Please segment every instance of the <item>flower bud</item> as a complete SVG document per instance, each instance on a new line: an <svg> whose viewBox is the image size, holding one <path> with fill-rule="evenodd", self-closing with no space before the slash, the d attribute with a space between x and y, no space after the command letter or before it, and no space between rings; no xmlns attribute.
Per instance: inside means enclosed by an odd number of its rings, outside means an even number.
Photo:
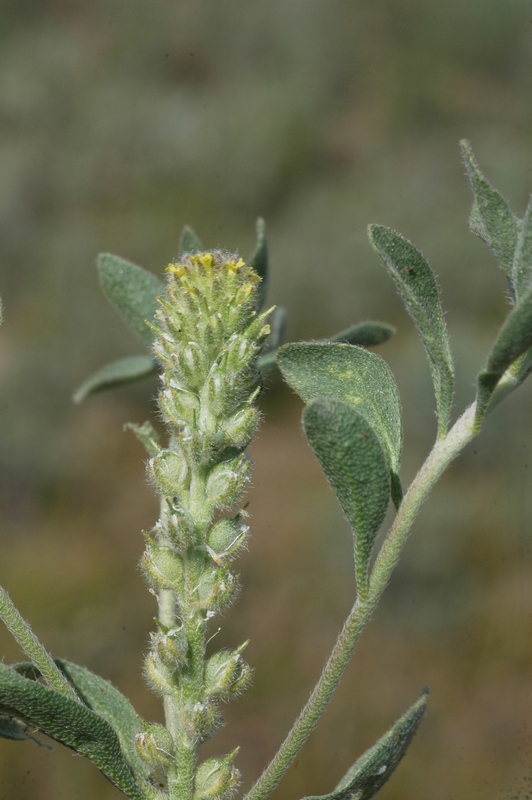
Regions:
<svg viewBox="0 0 532 800"><path fill-rule="evenodd" d="M190 392L176 388L171 385L159 393L158 400L159 407L166 422L171 425L178 427L184 424L191 424L199 408L199 404L197 396Z"/></svg>
<svg viewBox="0 0 532 800"><path fill-rule="evenodd" d="M240 448L245 448L249 443L260 421L260 412L252 406L247 405L244 408L239 410L231 417L222 423L221 430L223 433L223 446L230 446Z"/></svg>
<svg viewBox="0 0 532 800"><path fill-rule="evenodd" d="M236 786L240 777L240 773L231 763L238 752L238 748L224 758L212 758L207 760L200 764L196 772L194 800L223 800L228 797L232 793Z"/></svg>
<svg viewBox="0 0 532 800"><path fill-rule="evenodd" d="M161 766L167 766L174 762L175 750L175 743L172 736L166 727L158 724L151 724L146 726L145 730L137 734L135 740L135 746L138 754L145 763L152 769Z"/></svg>
<svg viewBox="0 0 532 800"><path fill-rule="evenodd" d="M170 548L149 545L143 555L141 561L141 565L146 575L157 588L164 588L168 589L179 590L182 584L184 572L184 566L182 558Z"/></svg>
<svg viewBox="0 0 532 800"><path fill-rule="evenodd" d="M218 521L211 529L208 534L207 541L209 552L216 563L220 565L229 560L236 555L237 551L243 547L247 541L248 535L249 527L235 519L229 519L225 518Z"/></svg>
<svg viewBox="0 0 532 800"><path fill-rule="evenodd" d="M251 680L251 670L249 666L241 657L241 653L248 643L247 641L235 651L220 651L209 658L205 668L205 680L206 692L209 697L218 697L226 699L239 693L244 690Z"/></svg>

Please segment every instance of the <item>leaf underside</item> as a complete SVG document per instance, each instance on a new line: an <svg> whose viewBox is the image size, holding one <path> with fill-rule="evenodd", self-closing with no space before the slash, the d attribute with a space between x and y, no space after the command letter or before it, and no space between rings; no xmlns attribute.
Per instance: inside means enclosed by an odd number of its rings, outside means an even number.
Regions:
<svg viewBox="0 0 532 800"><path fill-rule="evenodd" d="M137 355L123 358L108 364L99 369L91 376L73 393L73 402L80 403L91 395L110 388L117 388L151 375L157 372L158 366L157 362L148 355Z"/></svg>

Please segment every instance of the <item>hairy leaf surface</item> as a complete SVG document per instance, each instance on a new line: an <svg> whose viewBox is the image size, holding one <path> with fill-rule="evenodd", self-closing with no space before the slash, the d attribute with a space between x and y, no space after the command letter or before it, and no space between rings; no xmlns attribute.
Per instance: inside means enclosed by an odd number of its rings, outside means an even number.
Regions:
<svg viewBox="0 0 532 800"><path fill-rule="evenodd" d="M261 281L259 292L260 300L260 308L264 304L266 297L268 282L268 275L269 261L266 232L266 228L264 219L258 218L256 224L256 230L257 240L255 250L247 262L260 277Z"/></svg>
<svg viewBox="0 0 532 800"><path fill-rule="evenodd" d="M180 257L186 254L193 254L203 252L204 250L203 244L191 226L185 225L181 233L178 246L178 254Z"/></svg>
<svg viewBox="0 0 532 800"><path fill-rule="evenodd" d="M388 462L379 440L368 421L351 405L339 400L318 398L309 402L303 413L303 426L308 440L352 528L354 540L355 562L358 591L362 595L367 587L368 566L374 540L385 515L390 493L390 475Z"/></svg>
<svg viewBox="0 0 532 800"><path fill-rule="evenodd" d="M149 376L157 371L157 362L147 354L122 358L99 369L82 384L75 392L73 396L74 402L79 403L91 395L106 389L122 386L139 379Z"/></svg>
<svg viewBox="0 0 532 800"><path fill-rule="evenodd" d="M532 285L532 196L531 198L520 226L512 266L512 282L514 287L517 300L521 298Z"/></svg>
<svg viewBox="0 0 532 800"><path fill-rule="evenodd" d="M154 333L145 321L152 322L159 305L157 298L164 295L165 289L164 284L154 275L141 267L115 255L109 254L100 254L97 264L101 286L104 293L129 327L141 340L147 348L151 349L154 337Z"/></svg>
<svg viewBox="0 0 532 800"><path fill-rule="evenodd" d="M444 436L448 426L453 399L454 381L454 364L451 352L448 334L435 277L429 265L421 253L405 238L385 226L371 225L368 230L370 241L380 256L394 281L402 298L418 329L428 356L435 392L438 416L438 436Z"/></svg>

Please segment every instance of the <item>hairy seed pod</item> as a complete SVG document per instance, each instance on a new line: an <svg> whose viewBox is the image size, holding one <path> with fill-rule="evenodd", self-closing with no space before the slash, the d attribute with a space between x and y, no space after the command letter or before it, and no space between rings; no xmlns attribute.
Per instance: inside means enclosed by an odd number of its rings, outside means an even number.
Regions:
<svg viewBox="0 0 532 800"><path fill-rule="evenodd" d="M197 702L191 707L184 709L182 719L184 729L191 740L200 743L205 741L213 735L221 720L220 715L216 708L211 703Z"/></svg>
<svg viewBox="0 0 532 800"><path fill-rule="evenodd" d="M229 508L236 502L243 492L251 467L249 459L244 454L236 458L221 462L211 472L208 478L206 488L206 496L209 503L215 508L221 509Z"/></svg>
<svg viewBox="0 0 532 800"><path fill-rule="evenodd" d="M166 547L158 547L154 545L148 547L144 553L141 560L141 565L149 580L158 588L170 589L177 591L180 589L183 581L184 571L183 559L171 549Z"/></svg>
<svg viewBox="0 0 532 800"><path fill-rule="evenodd" d="M227 699L238 694L246 688L252 677L251 667L241 658L241 653L247 644L247 642L235 651L221 651L210 657L205 668L205 678L206 692L209 697L218 697L222 699Z"/></svg>
<svg viewBox="0 0 532 800"><path fill-rule="evenodd" d="M240 777L240 773L231 763L238 752L238 748L224 758L213 758L205 760L198 768L196 774L194 800L224 800L231 796L238 783Z"/></svg>
<svg viewBox="0 0 532 800"><path fill-rule="evenodd" d="M160 766L169 766L173 761L175 757L175 743L172 736L165 726L157 724L151 724L146 726L145 730L137 734L135 738L135 747L138 754L147 765L152 769Z"/></svg>
<svg viewBox="0 0 532 800"><path fill-rule="evenodd" d="M207 538L207 544L210 554L217 564L221 565L235 557L237 553L246 543L248 537L249 527L236 519L229 519L225 518L217 522L211 529Z"/></svg>
<svg viewBox="0 0 532 800"><path fill-rule="evenodd" d="M187 489L188 470L188 466L185 459L181 453L167 449L161 451L148 462L148 468L152 482L160 494L167 495L173 495L180 494Z"/></svg>

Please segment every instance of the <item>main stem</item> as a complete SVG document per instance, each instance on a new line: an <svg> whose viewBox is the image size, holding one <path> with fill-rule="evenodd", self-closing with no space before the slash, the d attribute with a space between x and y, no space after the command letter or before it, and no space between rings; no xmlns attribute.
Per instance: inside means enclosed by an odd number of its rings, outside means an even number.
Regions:
<svg viewBox="0 0 532 800"><path fill-rule="evenodd" d="M391 527L386 536L371 573L367 598L363 602L357 599L337 639L330 656L310 697L275 756L246 796L245 800L263 800L271 794L293 762L322 715L341 679L354 651L363 630L370 618L391 576L417 513L435 483L449 464L474 436L475 403L465 411L445 437L437 442L406 493Z"/></svg>

